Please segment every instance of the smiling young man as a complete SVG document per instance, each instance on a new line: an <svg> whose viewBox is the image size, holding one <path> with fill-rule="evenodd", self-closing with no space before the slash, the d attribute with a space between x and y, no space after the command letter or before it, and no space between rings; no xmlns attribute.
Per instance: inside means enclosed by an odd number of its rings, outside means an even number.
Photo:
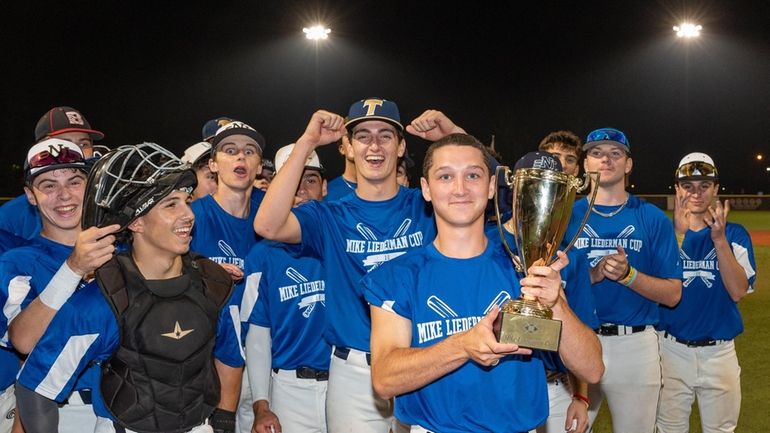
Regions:
<svg viewBox="0 0 770 433"><path fill-rule="evenodd" d="M27 359L18 378L17 395L23 422L27 433L56 431L57 406L75 389L78 378L93 366L102 372L93 396L93 409L98 417L95 432L133 431L211 431L206 422L217 431L233 432L242 361L240 345L226 308L232 285L229 275L211 261L188 252L195 217L189 206L191 192L196 182L194 173L171 153L151 142L136 146L122 146L96 163L89 178L83 215L86 225L109 227L118 225L129 245L128 251L118 254L96 270L96 277L75 293L62 307ZM79 284L79 278L67 281L73 287Z"/></svg>
<svg viewBox="0 0 770 433"><path fill-rule="evenodd" d="M741 398L740 370L733 340L744 330L737 303L751 290L756 276L756 267L750 235L743 226L726 221L730 208L728 200L723 205L718 198L719 182L717 169L712 158L704 153L697 152L686 155L680 162L675 174L676 196L674 222L677 238L681 240L680 251L684 267L682 298L676 307L660 307L660 321L658 325L663 381L657 418L657 430L661 433L688 432L692 405L696 397L699 408L702 432L734 432L738 422Z"/></svg>
<svg viewBox="0 0 770 433"><path fill-rule="evenodd" d="M109 230L82 232L80 226L86 179L86 163L80 147L69 141L50 138L31 146L25 161L25 194L29 204L37 209L42 230L26 246L10 250L0 258L0 304L4 313L0 322L0 344L8 349L24 354L29 353L62 305L74 291L60 288L58 282L64 274L72 274L71 268L81 267L85 254L99 266L111 257L113 236L108 236ZM88 425L93 426L96 420L86 398L78 394L68 398L69 403L61 408L60 432L76 432ZM12 383L19 366L19 358L13 355L1 364L5 387ZM78 382L76 390L90 389L88 380ZM59 269L66 261L70 264L60 275ZM75 246L79 241L80 246L75 254Z"/></svg>
<svg viewBox="0 0 770 433"><path fill-rule="evenodd" d="M660 209L625 191L625 181L633 166L628 139L623 132L612 128L601 128L589 133L583 147L586 154L584 170L599 172L601 180L591 188L598 189L594 206L589 210L586 197L575 203L565 240L573 238L586 211L591 212L574 248L586 256L591 267L590 273L597 315L602 324L597 331L601 340L606 371L599 385L589 387L589 396L592 406L600 404L603 397L607 398L614 431L620 433L654 430L658 398L661 384L660 362L657 337L654 328L659 318L658 305L673 306L679 302L681 295L681 264L671 222Z"/></svg>
<svg viewBox="0 0 770 433"><path fill-rule="evenodd" d="M394 258L407 253L433 238L435 230L432 214L419 191L400 187L396 180L397 159L404 154L405 146L398 108L394 102L378 98L369 98L352 103L346 123L340 115L321 110L313 114L303 135L298 139L286 163L274 179L254 222L255 231L266 238L300 245L298 254L311 256L321 260L327 273L327 326L324 333L325 340L334 347L330 368L327 398L327 421L329 431L381 432L403 431L392 415L392 400L378 398L372 391L369 348L370 318L360 282L361 276ZM348 151L353 157L356 168L357 183L356 192L335 201L311 202L292 210L295 192L309 155L319 146L338 141L346 131L349 136Z"/></svg>
<svg viewBox="0 0 770 433"><path fill-rule="evenodd" d="M37 122L34 135L36 143L49 138L56 138L72 142L79 147L84 158L89 159L93 157L93 141L100 140L105 136L102 132L92 129L89 123L80 111L71 107L62 106L53 108L44 114ZM7 231L23 239L30 239L40 232L40 219L34 206L30 205L25 195L22 195L0 206L0 229Z"/></svg>
<svg viewBox="0 0 770 433"><path fill-rule="evenodd" d="M603 373L598 338L572 312L561 294L559 271L568 263L563 253L551 267L532 266L527 277L519 282L510 260L496 238L488 239L484 233L484 213L489 199L493 197L496 186L487 149L473 137L463 134L452 134L434 143L426 153L421 182L423 198L433 204L438 234L433 242L409 255L396 259L364 277L363 282L372 317L372 378L375 391L384 398L395 396L396 417L412 426L411 432L524 432L540 424L548 415L548 402L543 365L531 350L497 342L493 332L493 324L502 302L526 293L553 309L554 318L562 321L562 336L559 353L573 372L585 380L597 382Z"/></svg>

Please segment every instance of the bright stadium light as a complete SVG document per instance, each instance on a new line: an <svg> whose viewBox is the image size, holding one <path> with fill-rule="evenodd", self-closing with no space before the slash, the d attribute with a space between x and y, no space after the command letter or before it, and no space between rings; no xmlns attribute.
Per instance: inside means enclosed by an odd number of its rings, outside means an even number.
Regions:
<svg viewBox="0 0 770 433"><path fill-rule="evenodd" d="M303 32L305 33L307 39L318 41L318 40L327 39L331 31L330 29L326 28L322 25L318 25L308 28L303 28Z"/></svg>
<svg viewBox="0 0 770 433"><path fill-rule="evenodd" d="M702 30L702 26L691 23L683 23L678 26L674 26L673 29L676 33L677 37L684 38L688 39L693 38L700 36L700 31Z"/></svg>

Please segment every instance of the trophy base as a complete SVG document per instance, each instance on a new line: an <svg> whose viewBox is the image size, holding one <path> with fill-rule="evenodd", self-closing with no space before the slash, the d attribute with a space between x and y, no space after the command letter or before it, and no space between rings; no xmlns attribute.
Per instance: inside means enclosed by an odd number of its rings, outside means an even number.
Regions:
<svg viewBox="0 0 770 433"><path fill-rule="evenodd" d="M558 320L553 320L551 311L532 301L520 300L510 301L505 305L495 321L494 330L498 343L512 343L526 348L556 352L559 347L562 323Z"/></svg>

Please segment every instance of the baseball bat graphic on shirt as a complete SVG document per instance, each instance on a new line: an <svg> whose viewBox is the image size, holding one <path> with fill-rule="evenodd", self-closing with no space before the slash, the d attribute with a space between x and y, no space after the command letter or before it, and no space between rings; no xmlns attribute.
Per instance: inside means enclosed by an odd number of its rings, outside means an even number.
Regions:
<svg viewBox="0 0 770 433"><path fill-rule="evenodd" d="M226 255L230 257L236 257L236 255L234 251L231 246L230 246L225 242L223 240L219 240L218 242L218 246L222 252Z"/></svg>
<svg viewBox="0 0 770 433"><path fill-rule="evenodd" d="M688 287L695 278L700 278L707 287L711 288L713 285L712 281L716 279L715 275L711 272L703 270L697 270L693 271L683 271L683 287ZM717 256L714 248L701 260L706 261L712 260ZM689 261L693 260L685 252L680 249L680 257L685 260Z"/></svg>
<svg viewBox="0 0 770 433"><path fill-rule="evenodd" d="M427 306L441 317L444 318L454 317L458 317L457 313L442 300L435 295L431 295L427 300Z"/></svg>
<svg viewBox="0 0 770 433"><path fill-rule="evenodd" d="M370 228L366 226L361 223L356 224L356 229L364 238L365 239L371 241L376 241L377 239L376 235L374 233Z"/></svg>
<svg viewBox="0 0 770 433"><path fill-rule="evenodd" d="M325 294L318 294L316 295L308 296L302 299L298 304L299 309L304 309L303 314L302 312L303 317L308 318L314 310L317 302L325 303ZM297 284L308 282L307 278L302 275L302 274L292 267L288 267L285 271L285 274Z"/></svg>
<svg viewBox="0 0 770 433"><path fill-rule="evenodd" d="M396 238L403 236L406 234L411 224L412 220L408 218L407 217L402 223L396 231L393 237Z"/></svg>
<svg viewBox="0 0 770 433"><path fill-rule="evenodd" d="M595 267L601 260L605 256L616 253L618 249L599 249L590 251L587 255L590 267ZM617 235L616 239L621 239L628 238L631 234L635 232L635 227L632 225L628 225ZM586 224L583 230L590 238L600 239L600 236L593 228Z"/></svg>
<svg viewBox="0 0 770 433"><path fill-rule="evenodd" d="M505 291L501 291L492 301L489 305L484 311L484 315L486 316L495 304L496 305L502 308L502 305L507 301L511 299L511 295Z"/></svg>

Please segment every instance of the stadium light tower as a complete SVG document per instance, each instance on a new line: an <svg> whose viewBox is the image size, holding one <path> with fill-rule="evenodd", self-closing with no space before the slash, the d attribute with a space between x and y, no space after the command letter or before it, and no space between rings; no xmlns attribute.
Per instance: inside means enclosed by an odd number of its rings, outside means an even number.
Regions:
<svg viewBox="0 0 770 433"><path fill-rule="evenodd" d="M676 33L677 37L682 38L689 39L696 38L700 36L700 32L703 26L691 23L685 22L678 26L674 26L673 29Z"/></svg>
<svg viewBox="0 0 770 433"><path fill-rule="evenodd" d="M322 25L316 25L309 28L307 27L303 28L303 32L305 33L306 38L311 40L318 41L328 39L331 30Z"/></svg>

